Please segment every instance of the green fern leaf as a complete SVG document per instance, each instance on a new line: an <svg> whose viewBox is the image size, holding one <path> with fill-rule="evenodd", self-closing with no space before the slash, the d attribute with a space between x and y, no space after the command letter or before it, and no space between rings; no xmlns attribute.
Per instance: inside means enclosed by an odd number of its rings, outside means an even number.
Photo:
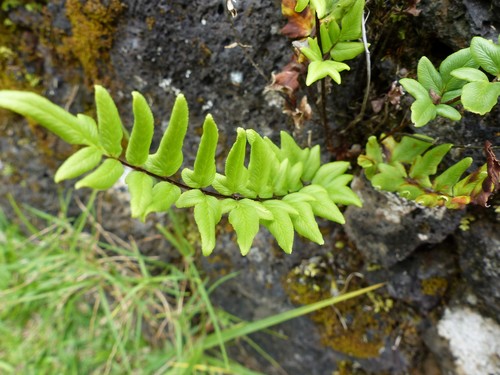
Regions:
<svg viewBox="0 0 500 375"><path fill-rule="evenodd" d="M98 122L98 130L100 143L108 155L114 157L120 157L122 150L121 142L123 135L123 128L119 113L113 100L107 90L101 86L97 85L95 87L95 99Z"/></svg>
<svg viewBox="0 0 500 375"><path fill-rule="evenodd" d="M112 187L118 180L123 174L124 168L120 161L111 158L105 160L98 168L91 173L87 175L82 179L75 184L76 189L87 187L98 190L106 190Z"/></svg>
<svg viewBox="0 0 500 375"><path fill-rule="evenodd" d="M342 26L339 40L343 41L356 40L362 36L362 31L363 11L365 4L365 0L356 0L350 9L343 17L341 23Z"/></svg>
<svg viewBox="0 0 500 375"><path fill-rule="evenodd" d="M312 241L321 245L324 244L324 241L315 218L313 210L310 203L316 201L316 199L308 194L298 193L293 193L284 197L283 200L294 208L299 213L291 218L295 229L299 234Z"/></svg>
<svg viewBox="0 0 500 375"><path fill-rule="evenodd" d="M290 167L288 173L286 177L286 185L289 193L290 192L295 192L301 189L303 185L301 181L301 177L303 173L303 163L301 162L297 162L297 163Z"/></svg>
<svg viewBox="0 0 500 375"><path fill-rule="evenodd" d="M418 80L424 87L428 92L432 91L436 94L441 95L443 90L443 82L441 76L432 63L428 58L424 56L419 61L417 69Z"/></svg>
<svg viewBox="0 0 500 375"><path fill-rule="evenodd" d="M238 201L237 201L234 207L229 213L229 221L237 235L237 241L242 255L244 256L248 254L254 239L259 230L259 223L260 219L267 220L273 220L273 214L259 202L248 199L243 199Z"/></svg>
<svg viewBox="0 0 500 375"><path fill-rule="evenodd" d="M208 115L203 125L203 134L201 138L200 145L196 157L193 170L186 168L182 171L182 178L187 185L193 188L202 188L211 185L214 180L216 173L215 155L218 141L218 129L211 115Z"/></svg>
<svg viewBox="0 0 500 375"><path fill-rule="evenodd" d="M308 194L316 198L316 201L309 202L315 215L340 224L345 224L345 220L342 214L336 204L331 200L327 191L324 187L317 185L308 185L300 190L300 193Z"/></svg>
<svg viewBox="0 0 500 375"><path fill-rule="evenodd" d="M472 163L473 159L469 157L463 159L447 169L441 174L434 179L433 184L433 188L435 191L445 193L449 195L453 195L453 187L459 180L462 175Z"/></svg>
<svg viewBox="0 0 500 375"><path fill-rule="evenodd" d="M320 146L317 145L309 149L310 151L308 154L307 158L304 162L303 173L301 177L302 181L311 181L317 172L321 164Z"/></svg>
<svg viewBox="0 0 500 375"><path fill-rule="evenodd" d="M274 155L267 145L260 136L253 131L247 131L247 135L251 144L250 160L248 165L249 179L247 187L256 193L260 198L270 198L273 194L272 186L270 184L270 178L271 164L274 162L278 162L277 158L272 159Z"/></svg>
<svg viewBox="0 0 500 375"><path fill-rule="evenodd" d="M416 157L414 162L413 162L409 172L409 176L414 179L421 179L428 176L433 175L437 172L437 168L446 154L447 154L453 145L451 144L442 144L426 152L423 156L419 155Z"/></svg>
<svg viewBox="0 0 500 375"><path fill-rule="evenodd" d="M337 177L343 175L347 170L350 166L350 163L345 161L338 161L334 162L327 163L322 165L315 174L312 180L312 184L324 186L328 185L329 183Z"/></svg>
<svg viewBox="0 0 500 375"><path fill-rule="evenodd" d="M134 218L141 218L144 222L146 209L152 200L153 178L143 172L135 171L131 171L124 180L128 186L131 197L130 203L131 209L131 216Z"/></svg>
<svg viewBox="0 0 500 375"><path fill-rule="evenodd" d="M443 60L439 68L440 73L443 81L444 87L444 91L447 92L454 91L462 88L466 82L457 78L453 77L451 73L455 70L461 68L465 67L478 68L479 64L475 61L469 48L464 48L452 54ZM443 95L442 102L446 102Z"/></svg>
<svg viewBox="0 0 500 375"><path fill-rule="evenodd" d="M98 142L95 129L89 128L89 123L74 116L49 100L35 93L18 91L4 90L0 90L0 108L4 108L24 116L32 119L45 128L56 135L69 144L74 144L94 146L98 147Z"/></svg>
<svg viewBox="0 0 500 375"><path fill-rule="evenodd" d="M299 212L289 204L281 200L267 200L262 203L265 208L271 212L273 219L269 220L262 219L261 222L277 240L279 246L288 254L292 253L294 238L294 227L290 216L298 216Z"/></svg>
<svg viewBox="0 0 500 375"><path fill-rule="evenodd" d="M430 147L432 146L431 140L423 140L412 137L403 137L401 141L395 146L390 157L391 162L396 161L403 163L412 163L416 156L421 154Z"/></svg>
<svg viewBox="0 0 500 375"><path fill-rule="evenodd" d="M72 155L60 166L55 175L54 182L58 183L64 180L75 178L95 168L101 160L102 156L102 151L94 146L90 146L81 149Z"/></svg>
<svg viewBox="0 0 500 375"><path fill-rule="evenodd" d="M182 146L188 125L189 114L187 102L184 96L181 94L176 98L168 127L161 140L157 151L153 154L149 156L145 164L145 169L159 176L166 177L170 176L177 172L182 164L183 160Z"/></svg>
<svg viewBox="0 0 500 375"><path fill-rule="evenodd" d="M148 157L154 131L154 118L150 108L145 98L139 92L132 92L133 102L134 123L126 152L126 159L131 165L140 166L144 164Z"/></svg>
<svg viewBox="0 0 500 375"><path fill-rule="evenodd" d="M150 213L157 212L165 212L169 210L173 204L177 201L181 194L180 188L166 181L162 181L157 183L153 186L152 193L152 199L150 203L145 210L141 219L144 221L146 216Z"/></svg>

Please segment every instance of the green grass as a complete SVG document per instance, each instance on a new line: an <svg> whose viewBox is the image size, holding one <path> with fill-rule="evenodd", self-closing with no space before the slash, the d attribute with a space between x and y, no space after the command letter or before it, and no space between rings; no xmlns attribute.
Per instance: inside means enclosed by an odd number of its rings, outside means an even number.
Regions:
<svg viewBox="0 0 500 375"><path fill-rule="evenodd" d="M224 283L223 279L210 286L202 277L193 260L194 250L184 237L183 229L175 216L169 215L174 229L157 228L183 256L182 264L167 264L151 257L143 256L133 242L126 243L103 231L93 217L94 194L86 206L81 205L82 213L76 218L67 218L68 198L61 201L61 213L55 217L29 208L30 213L47 223L42 230L35 228L17 205L12 202L19 217L27 226L32 236L26 237L0 213L0 374L237 374L258 374L231 360L226 353L226 345L236 338L242 338L255 346L247 335L282 322L365 292L363 290L299 308L255 322L244 322L211 305L210 292Z"/></svg>

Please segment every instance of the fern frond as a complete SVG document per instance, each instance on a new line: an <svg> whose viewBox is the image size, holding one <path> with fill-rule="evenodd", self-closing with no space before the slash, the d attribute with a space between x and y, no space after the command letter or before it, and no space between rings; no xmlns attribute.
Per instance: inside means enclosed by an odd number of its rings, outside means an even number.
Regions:
<svg viewBox="0 0 500 375"><path fill-rule="evenodd" d="M105 88L96 85L96 98L98 125L89 117L82 115L74 116L35 94L17 95L16 104L8 100L10 91L0 91L0 107L17 109L20 114L33 117L48 129L72 143L88 145L67 159L56 173L56 181L78 177L90 171L76 184L76 188L108 189L121 177L126 166L132 169L125 180L130 192L131 216L144 221L149 213L168 211L172 205L182 208L193 207L195 221L201 236L201 248L204 255L210 255L216 244L216 227L225 213L234 230L241 253L245 256L250 250L254 239L262 224L275 237L280 247L287 253L292 252L295 232L319 244L324 242L315 216L339 223L345 223L338 205L361 205L361 201L348 186L353 176L345 173L350 166L348 162L334 162L321 165L319 146L302 149L288 133L281 132L281 146L276 145L268 137L262 137L253 130L238 129L236 139L227 156L224 174L217 173L215 158L218 140L218 130L214 119L208 114L203 125L203 132L193 169L186 168L181 172L182 182L171 178L180 169L183 159L182 147L188 124L188 107L184 96L180 95L176 99L169 123L156 152L150 153L154 124L153 114L144 97L136 92L132 93L134 122L126 151L122 156L121 141L123 134L122 124L115 104ZM31 99L41 106L35 108L23 102Z"/></svg>
<svg viewBox="0 0 500 375"><path fill-rule="evenodd" d="M482 191L479 187L488 175L485 165L473 173L460 180L462 176L473 162L472 158L466 157L437 175L438 168L445 156L452 148L452 144L444 144L433 147L433 140L428 138L403 137L399 143L393 137L387 137L379 144L373 135L368 141L366 154L358 157L358 164L365 169L365 174L375 188L390 192L394 192L405 198L429 207L442 206L454 209L461 208L473 201Z"/></svg>

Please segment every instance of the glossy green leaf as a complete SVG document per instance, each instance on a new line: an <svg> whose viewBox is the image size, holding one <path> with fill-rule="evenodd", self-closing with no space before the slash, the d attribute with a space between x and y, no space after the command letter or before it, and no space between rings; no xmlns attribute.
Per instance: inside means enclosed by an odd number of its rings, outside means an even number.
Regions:
<svg viewBox="0 0 500 375"><path fill-rule="evenodd" d="M465 68L460 68L453 71L451 73L452 76L462 80L470 82L483 81L489 82L489 80L485 73L479 70L474 68L464 67Z"/></svg>
<svg viewBox="0 0 500 375"><path fill-rule="evenodd" d="M472 82L465 85L462 90L462 103L465 109L471 112L483 115L491 111L491 110L498 102L498 98L500 95L500 82L488 82L480 81L478 82Z"/></svg>
<svg viewBox="0 0 500 375"><path fill-rule="evenodd" d="M105 160L99 167L79 181L75 185L76 189L87 187L98 190L106 190L113 186L118 180L122 175L124 171L124 167L118 160L109 158Z"/></svg>
<svg viewBox="0 0 500 375"><path fill-rule="evenodd" d="M120 116L117 108L112 98L106 89L101 86L97 85L95 87L95 99L98 123L98 131L100 143L110 157L120 157L122 150L121 142L123 135L123 128Z"/></svg>
<svg viewBox="0 0 500 375"><path fill-rule="evenodd" d="M75 178L95 168L101 160L102 156L102 150L93 146L89 146L81 149L72 155L60 166L55 175L55 182L58 183L63 180Z"/></svg>
<svg viewBox="0 0 500 375"><path fill-rule="evenodd" d="M415 99L429 99L429 93L425 87L419 82L413 79L408 78L404 78L399 81L399 82L407 92L411 94Z"/></svg>
<svg viewBox="0 0 500 375"><path fill-rule="evenodd" d="M247 187L255 192L260 198L270 198L273 194L270 177L271 166L270 157L273 154L261 137L260 136L255 138L251 146L250 158L248 166L249 178Z"/></svg>
<svg viewBox="0 0 500 375"><path fill-rule="evenodd" d="M301 193L307 194L311 195L317 199L316 201L313 201L309 204L312 208L315 215L337 223L345 224L345 220L342 214L337 206L331 199L329 195L327 190L323 187L318 185L308 185L300 190Z"/></svg>
<svg viewBox="0 0 500 375"><path fill-rule="evenodd" d="M471 53L470 48L466 48L458 51L452 54L445 59L441 64L439 69L443 82L445 92L456 90L461 88L466 82L452 76L451 72L457 69L465 67L478 68L479 64L475 61Z"/></svg>
<svg viewBox="0 0 500 375"><path fill-rule="evenodd" d="M302 12L307 6L309 4L309 0L297 0L297 3L295 7L295 11L298 13Z"/></svg>
<svg viewBox="0 0 500 375"><path fill-rule="evenodd" d="M282 200L267 200L262 203L265 208L270 211L273 216L273 220L268 220L262 219L261 222L277 240L279 246L288 254L292 253L294 238L294 229L292 221L290 217L292 215L296 216L299 214L297 210Z"/></svg>
<svg viewBox="0 0 500 375"><path fill-rule="evenodd" d="M283 200L294 208L299 214L291 217L295 229L299 234L308 239L321 245L325 243L315 218L313 210L310 203L297 198L298 193L294 193L284 197Z"/></svg>
<svg viewBox="0 0 500 375"><path fill-rule="evenodd" d="M320 167L314 176L312 180L312 184L322 185L322 186L326 185L331 181L337 177L345 173L350 167L350 163L346 161L337 161L324 164Z"/></svg>
<svg viewBox="0 0 500 375"><path fill-rule="evenodd" d="M449 105L443 104L438 104L436 107L436 114L447 118L453 121L458 121L460 120L462 116L461 116L460 112L453 107Z"/></svg>
<svg viewBox="0 0 500 375"><path fill-rule="evenodd" d="M433 92L436 94L441 95L443 90L443 84L441 76L432 63L428 58L424 56L419 61L417 70L418 78L418 82L429 92Z"/></svg>
<svg viewBox="0 0 500 375"><path fill-rule="evenodd" d="M333 44L330 38L327 25L325 23L321 23L320 26L321 46L322 51L325 53L329 51L332 48Z"/></svg>
<svg viewBox="0 0 500 375"><path fill-rule="evenodd" d="M365 0L356 0L353 5L350 9L342 18L341 25L342 25L339 40L344 41L356 40L362 36L362 31L363 11L365 4Z"/></svg>
<svg viewBox="0 0 500 375"><path fill-rule="evenodd" d="M220 201L211 196L204 196L204 199L194 207L194 215L197 226L200 233L202 245L202 252L204 256L210 255L215 247L216 243L216 236L215 229L221 218Z"/></svg>
<svg viewBox="0 0 500 375"><path fill-rule="evenodd" d="M485 71L491 74L496 77L500 77L500 45L495 44L491 41L481 37L474 37L471 41L471 52L473 57Z"/></svg>
<svg viewBox="0 0 500 375"><path fill-rule="evenodd" d="M216 170L215 155L217 147L218 137L218 129L211 115L207 115L203 125L203 132L194 165L194 171L186 168L182 171L182 178L187 185L193 188L200 188L210 186L215 178Z"/></svg>
<svg viewBox="0 0 500 375"><path fill-rule="evenodd" d="M409 176L414 179L420 179L432 175L436 174L437 168L446 154L447 154L452 147L452 144L443 144L438 146L434 147L428 151L422 156L418 155L412 165L409 172Z"/></svg>
<svg viewBox="0 0 500 375"><path fill-rule="evenodd" d="M339 72L346 70L350 70L349 66L343 63L329 60L324 61L314 61L309 64L308 68L308 72L306 80L306 85L310 86L311 84L328 76L332 78L337 84L341 84L341 77Z"/></svg>
<svg viewBox="0 0 500 375"><path fill-rule="evenodd" d="M301 53L305 55L310 61L322 61L323 59L322 52L318 44L318 42L316 38L312 38L308 37L307 39L308 43L308 47L304 47L300 49Z"/></svg>
<svg viewBox="0 0 500 375"><path fill-rule="evenodd" d="M430 147L431 147L433 143L413 137L404 136L398 144L395 147L392 152L390 160L393 161L398 161L404 163L412 163L416 156L421 154Z"/></svg>
<svg viewBox="0 0 500 375"><path fill-rule="evenodd" d="M332 21L328 22L328 31L330 40L333 45L334 45L337 43L340 36L340 28L338 24L335 20L330 20Z"/></svg>
<svg viewBox="0 0 500 375"><path fill-rule="evenodd" d="M172 112L168 126L161 140L157 151L148 157L145 166L146 170L160 176L167 177L176 173L182 164L183 160L182 146L188 125L189 114L187 102L184 96L181 94L177 96Z"/></svg>
<svg viewBox="0 0 500 375"><path fill-rule="evenodd" d="M320 147L321 146L317 145L311 148L306 160L304 161L303 172L301 179L304 181L311 181L317 172L321 164L321 154Z"/></svg>
<svg viewBox="0 0 500 375"><path fill-rule="evenodd" d="M89 131L87 123L83 123L79 119L47 99L37 94L30 92L7 90L0 90L0 108L4 108L24 116L32 119L45 128L56 135L69 144L79 144L93 146L98 146L98 140L95 136L95 131Z"/></svg>
<svg viewBox="0 0 500 375"><path fill-rule="evenodd" d="M453 186L457 183L462 175L472 163L473 159L469 157L463 159L447 169L441 174L434 179L433 184L433 188L435 191L445 193L451 196L453 191Z"/></svg>
<svg viewBox="0 0 500 375"><path fill-rule="evenodd" d="M418 99L412 104L411 109L412 113L410 118L416 127L420 127L425 125L436 117L437 113L436 107L428 96L427 98Z"/></svg>
<svg viewBox="0 0 500 375"><path fill-rule="evenodd" d="M152 193L152 199L150 203L147 207L141 219L144 221L146 216L150 213L157 212L164 212L168 211L181 195L181 191L180 188L170 183L165 181L161 181L153 186Z"/></svg>
<svg viewBox="0 0 500 375"><path fill-rule="evenodd" d="M254 239L259 230L259 223L260 219L267 220L273 220L273 214L259 202L248 199L243 199L238 201L237 200L235 207L229 212L229 221L237 235L237 241L242 255L244 256L248 254Z"/></svg>
<svg viewBox="0 0 500 375"><path fill-rule="evenodd" d="M139 92L132 92L133 102L134 123L126 152L126 159L129 164L136 166L140 166L144 164L148 157L154 131L154 118L150 108L145 98Z"/></svg>
<svg viewBox="0 0 500 375"><path fill-rule="evenodd" d="M131 211L131 216L134 218L141 218L141 220L145 220L145 212L152 200L153 178L145 173L137 171L132 171L126 176L125 181L128 187L131 197L130 201Z"/></svg>
<svg viewBox="0 0 500 375"><path fill-rule="evenodd" d="M343 61L352 59L364 52L365 48L363 42L338 42L333 48L330 52L332 58L337 61Z"/></svg>

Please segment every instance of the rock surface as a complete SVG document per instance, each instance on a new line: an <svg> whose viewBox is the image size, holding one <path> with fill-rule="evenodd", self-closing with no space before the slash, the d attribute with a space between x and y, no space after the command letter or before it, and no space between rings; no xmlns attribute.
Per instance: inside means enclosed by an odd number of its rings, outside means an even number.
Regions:
<svg viewBox="0 0 500 375"><path fill-rule="evenodd" d="M254 320L327 297L345 288L352 290L372 282L387 281L387 288L358 300L277 327L287 340L260 333L253 338L280 363L281 369L274 368L249 347L233 348L233 356L252 368L268 374L325 374L333 372L359 374L477 374L469 367L474 359L463 355L457 341L470 339L459 324L469 323L488 333L492 341L486 353L498 346L498 327L478 313L500 320L499 239L500 225L493 208L455 212L424 209L394 196L374 191L356 171L355 187L365 207L347 209L345 232L337 225L320 222L326 243L322 248L297 238L291 257L281 253L267 231L261 230L248 257L241 257L226 220L220 225L217 247L212 257L199 259L205 271L213 280L238 270L239 274L214 291L214 303L244 319ZM1 66L9 76L0 74L1 87L28 89L39 78L35 89L72 111L92 114L92 83L105 84L116 99L126 126L131 124L130 91L139 90L147 97L155 114L158 136L168 123L170 109L176 94L182 90L190 104L191 130L185 142L186 164L191 165L197 149L203 117L210 111L218 124L221 136L217 159L222 163L238 126L255 129L275 140L281 130L293 131L300 142L327 145L317 114L301 128L294 127L292 119L282 113L282 102L263 93L273 73L284 67L293 55L289 40L279 33L285 22L280 13L280 1L242 0L237 2L238 17L231 19L221 0L124 1L122 6L117 0L80 2L71 0L50 2L40 14L30 14L23 6L0 12L0 44L21 51ZM424 54L437 64L445 55L465 46L473 35L495 37L500 27L500 1L465 0L408 2L398 1L369 2L368 36L372 45L372 88L370 100L385 98L394 80L415 71L418 58ZM14 116L0 116L0 206L14 217L6 196L10 193L16 200L56 214L58 208L57 186L52 181L55 170L72 150L54 137ZM323 151L323 161L339 157L354 161L357 150L370 134L391 131L401 124L410 102L404 98L399 106L388 105L387 112L368 110L361 122L345 130L360 109L366 77L363 58L351 63L352 71L343 73L343 86L331 86L327 111L332 123L336 155ZM144 252L170 260L178 256L165 240L153 235L155 220L169 225L165 217L152 218L144 225L130 219L126 195L116 190L99 196L105 228L125 238L133 235ZM485 139L497 140L500 129L499 107L485 117L467 115L458 125L439 120L419 131L463 147L457 148L452 159L472 155L480 165L485 160L481 148ZM446 351L458 356L462 373L447 362L429 331L440 337ZM198 241L191 216L183 217L190 241ZM458 230L461 220L470 216L476 217L467 231ZM472 301L476 312L450 307ZM309 102L315 107L314 90L303 88L301 93L311 95ZM6 18L18 26L14 31L3 29ZM106 17L94 17L92 12L103 11ZM415 17L411 4L422 12ZM488 364L480 370L499 369Z"/></svg>

